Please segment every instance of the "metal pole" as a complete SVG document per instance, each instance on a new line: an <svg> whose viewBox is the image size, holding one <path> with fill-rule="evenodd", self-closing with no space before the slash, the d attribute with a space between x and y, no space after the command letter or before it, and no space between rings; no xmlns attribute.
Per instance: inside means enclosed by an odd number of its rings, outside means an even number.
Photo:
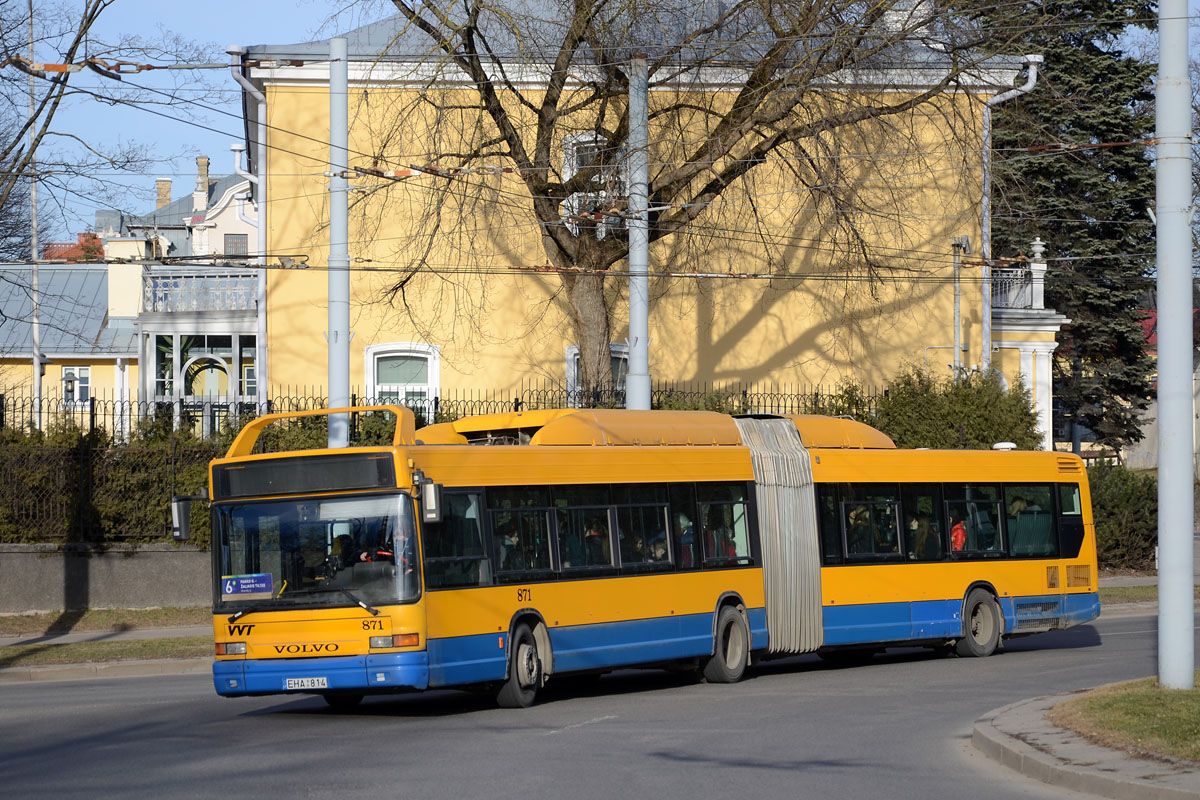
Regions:
<svg viewBox="0 0 1200 800"><path fill-rule="evenodd" d="M983 121L981 211L981 345L980 366L985 375L990 369L991 333L991 238L990 234L991 214L990 202L991 182L991 104L985 102L983 112Z"/></svg>
<svg viewBox="0 0 1200 800"><path fill-rule="evenodd" d="M32 73L29 77L29 118L30 176L31 252L32 331L33 407L33 424L36 429L42 428L42 361L40 349L40 327L39 252L37 187L35 145L35 79ZM35 63L34 46L34 21L33 0L28 0L29 58L31 63Z"/></svg>
<svg viewBox="0 0 1200 800"><path fill-rule="evenodd" d="M348 75L347 42L346 38L331 38L330 45L330 227L328 266L328 360L329 408L343 408L349 405L349 268L348 241ZM328 447L333 448L345 447L349 444L348 414L330 415L328 422Z"/></svg>
<svg viewBox="0 0 1200 800"><path fill-rule="evenodd" d="M957 380L960 376L962 366L961 351L961 300L960 277L961 256L964 243L956 236L953 240L953 323L954 327L953 336L953 379Z"/></svg>
<svg viewBox="0 0 1200 800"><path fill-rule="evenodd" d="M636 55L632 59L629 81L629 111L630 123L629 146L630 184L629 204L630 218L628 222L630 282L629 292L629 367L626 379L626 409L650 410L651 400L651 383L648 364L648 67L646 56Z"/></svg>
<svg viewBox="0 0 1200 800"><path fill-rule="evenodd" d="M1158 649L1160 687L1175 689L1194 689L1193 528L1193 465L1190 438L1179 434L1191 428L1193 412L1191 387L1192 347L1191 215L1192 211L1191 160L1191 90L1188 69L1188 0L1160 0L1158 29L1160 58L1156 88L1156 180L1158 339L1158 488L1159 596Z"/></svg>

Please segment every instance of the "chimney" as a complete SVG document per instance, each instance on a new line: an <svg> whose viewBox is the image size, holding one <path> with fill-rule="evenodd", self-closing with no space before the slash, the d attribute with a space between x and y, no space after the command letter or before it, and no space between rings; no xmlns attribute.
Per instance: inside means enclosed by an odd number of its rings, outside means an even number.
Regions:
<svg viewBox="0 0 1200 800"><path fill-rule="evenodd" d="M201 213L207 210L209 179L209 158L206 156L199 156L196 158L197 170L197 180L196 187L193 197L193 209L194 213Z"/></svg>
<svg viewBox="0 0 1200 800"><path fill-rule="evenodd" d="M171 203L171 180L168 178L158 178L156 181L156 190L157 194L156 209L161 209Z"/></svg>

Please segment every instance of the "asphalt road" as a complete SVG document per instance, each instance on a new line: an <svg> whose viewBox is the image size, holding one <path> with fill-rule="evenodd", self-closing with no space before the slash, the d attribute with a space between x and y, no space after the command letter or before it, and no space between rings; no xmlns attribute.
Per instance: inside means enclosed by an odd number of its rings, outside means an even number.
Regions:
<svg viewBox="0 0 1200 800"><path fill-rule="evenodd" d="M984 759L968 745L972 722L991 709L1022 699L1154 674L1156 623L1152 616L1130 616L1008 642L1005 651L987 659L937 658L920 649L890 652L866 666L833 668L810 656L762 664L737 686L706 685L661 672L624 672L547 691L539 705L527 710L498 710L488 697L452 692L368 699L357 712L334 712L316 697L217 698L207 677L168 677L0 686L0 790L6 797L401 798L702 798L719 796L954 799L1079 797L1025 779Z"/></svg>

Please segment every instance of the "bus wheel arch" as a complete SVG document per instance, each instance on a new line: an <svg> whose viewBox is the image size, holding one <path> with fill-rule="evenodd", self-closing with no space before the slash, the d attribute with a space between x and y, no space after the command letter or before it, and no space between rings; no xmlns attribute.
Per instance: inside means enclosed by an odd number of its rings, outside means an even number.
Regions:
<svg viewBox="0 0 1200 800"><path fill-rule="evenodd" d="M994 588L985 583L978 583L969 588L964 598L962 609L962 634L954 646L959 656L968 657L984 657L992 655L998 647L1004 631L1004 617Z"/></svg>
<svg viewBox="0 0 1200 800"><path fill-rule="evenodd" d="M702 674L709 683L735 683L741 680L749 662L751 645L750 629L745 606L740 597L729 592L719 600L714 618L713 633L713 653L703 663Z"/></svg>

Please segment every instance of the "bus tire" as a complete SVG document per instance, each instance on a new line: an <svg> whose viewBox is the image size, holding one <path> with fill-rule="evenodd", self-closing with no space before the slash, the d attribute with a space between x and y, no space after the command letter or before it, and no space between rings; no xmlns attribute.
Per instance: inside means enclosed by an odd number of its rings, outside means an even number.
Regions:
<svg viewBox="0 0 1200 800"><path fill-rule="evenodd" d="M541 659L533 633L527 624L521 623L515 628L510 641L510 647L508 677L497 692L496 699L498 705L504 708L526 708L533 704L542 681L542 670Z"/></svg>
<svg viewBox="0 0 1200 800"><path fill-rule="evenodd" d="M964 604L963 627L963 635L954 646L960 657L986 657L994 653L1000 641L1002 622L1000 609L994 597L984 589L976 588L969 593Z"/></svg>
<svg viewBox="0 0 1200 800"><path fill-rule="evenodd" d="M327 705L336 710L346 711L357 707L364 700L364 695L360 693L325 693L322 696Z"/></svg>
<svg viewBox="0 0 1200 800"><path fill-rule="evenodd" d="M727 605L721 608L718 614L714 642L714 654L706 660L703 670L703 676L709 683L736 683L742 678L746 665L749 647L749 638L743 616L733 606Z"/></svg>

